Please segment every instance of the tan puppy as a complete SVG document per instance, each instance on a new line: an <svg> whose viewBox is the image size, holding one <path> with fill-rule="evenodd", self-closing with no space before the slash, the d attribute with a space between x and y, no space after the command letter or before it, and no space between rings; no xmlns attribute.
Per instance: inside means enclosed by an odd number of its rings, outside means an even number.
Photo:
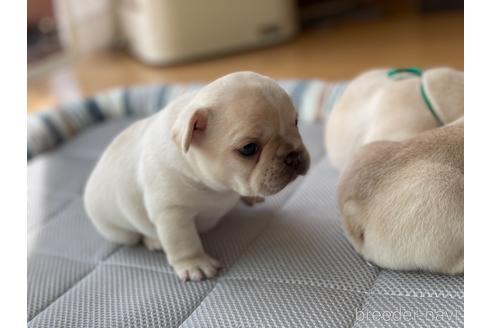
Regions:
<svg viewBox="0 0 492 328"><path fill-rule="evenodd" d="M96 166L87 184L84 197L87 213L101 234L110 240L118 243L131 244L138 242L142 236L146 246L151 249L164 249L169 262L182 280L198 280L216 275L219 263L204 252L198 233L208 231L235 205L241 196L247 197L249 201L276 193L297 177L307 172L309 165L309 156L298 132L296 112L287 94L271 79L252 72L242 72L231 74L214 81L196 93L186 95L173 102L157 114L137 122L124 131L109 145Z"/></svg>
<svg viewBox="0 0 492 328"><path fill-rule="evenodd" d="M389 70L385 69L370 71L362 74L351 82L337 101L328 118L326 125L325 142L330 160L334 167L342 169L360 147L365 144L380 140L401 141L438 126L439 119L444 124L450 123L463 116L464 106L464 76L462 72L447 68L437 68L425 71L421 76L403 73L388 76ZM432 114L422 95L422 89L428 99L437 117Z"/></svg>
<svg viewBox="0 0 492 328"><path fill-rule="evenodd" d="M464 269L464 247L463 243L464 223L463 205L464 189L464 173L463 169L464 153L463 118L443 128L430 130L406 141L398 142L383 141L371 143L361 148L344 170L338 188L338 204L347 234L354 247L366 259L382 267L393 269L410 270L420 269L450 274L461 273Z"/></svg>

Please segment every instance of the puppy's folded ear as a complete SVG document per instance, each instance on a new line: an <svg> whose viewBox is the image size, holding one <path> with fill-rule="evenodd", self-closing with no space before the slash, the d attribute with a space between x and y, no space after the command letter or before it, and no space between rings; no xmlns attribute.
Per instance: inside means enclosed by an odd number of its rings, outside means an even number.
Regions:
<svg viewBox="0 0 492 328"><path fill-rule="evenodd" d="M444 67L442 68L436 68L425 71L422 80L423 86L430 101L441 118L447 123L451 122L462 116L463 116L464 104L464 72Z"/></svg>
<svg viewBox="0 0 492 328"><path fill-rule="evenodd" d="M172 137L174 141L181 149L185 154L189 149L191 143L199 138L203 137L203 135L207 128L208 118L209 113L208 109L204 108L200 108L198 109L188 109L183 111L178 117L172 128Z"/></svg>

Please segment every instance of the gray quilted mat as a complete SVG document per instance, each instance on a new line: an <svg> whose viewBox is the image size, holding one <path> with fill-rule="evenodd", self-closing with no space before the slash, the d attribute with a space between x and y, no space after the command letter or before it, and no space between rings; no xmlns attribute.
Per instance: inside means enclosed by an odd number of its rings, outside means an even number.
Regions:
<svg viewBox="0 0 492 328"><path fill-rule="evenodd" d="M183 283L175 276L163 253L146 251L142 246L124 247L108 242L99 236L84 213L81 195L87 177L104 148L116 134L133 122L128 119L121 119L94 126L57 149L34 158L28 166L28 327L335 327L463 327L463 278L411 272L397 272L382 270L368 264L354 252L344 236L336 208L335 190L338 174L328 163L323 148L323 128L320 123L300 127L313 161L310 173L264 203L252 208L239 205L221 221L218 227L203 237L205 247L209 253L220 260L225 267L219 278L197 283Z"/></svg>

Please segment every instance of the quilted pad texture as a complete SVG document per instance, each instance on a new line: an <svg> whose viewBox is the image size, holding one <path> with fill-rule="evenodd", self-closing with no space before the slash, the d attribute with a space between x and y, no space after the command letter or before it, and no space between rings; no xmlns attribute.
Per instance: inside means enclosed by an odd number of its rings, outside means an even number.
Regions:
<svg viewBox="0 0 492 328"><path fill-rule="evenodd" d="M143 246L129 247L117 245L104 240L92 226L83 209L82 194L87 177L104 148L117 133L133 122L136 118L121 118L94 125L54 150L37 156L28 163L28 307L27 319L30 327L327 327L463 327L463 277L382 270L367 263L355 253L345 238L336 208L335 191L338 174L329 164L323 146L323 124L319 123L301 125L301 133L312 157L312 167L307 176L298 179L277 195L252 208L240 204L221 221L217 228L203 236L204 246L211 255L220 260L224 267L217 279L194 283L180 281L169 266L163 253L147 251Z"/></svg>

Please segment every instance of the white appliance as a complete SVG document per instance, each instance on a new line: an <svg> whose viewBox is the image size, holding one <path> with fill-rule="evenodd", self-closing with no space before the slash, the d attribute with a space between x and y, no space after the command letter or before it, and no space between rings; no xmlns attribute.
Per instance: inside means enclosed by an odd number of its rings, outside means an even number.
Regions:
<svg viewBox="0 0 492 328"><path fill-rule="evenodd" d="M149 64L165 64L200 58L206 56L277 43L292 37L298 30L297 10L295 0L118 0L117 5L119 21L122 32L132 52L143 61Z"/></svg>

